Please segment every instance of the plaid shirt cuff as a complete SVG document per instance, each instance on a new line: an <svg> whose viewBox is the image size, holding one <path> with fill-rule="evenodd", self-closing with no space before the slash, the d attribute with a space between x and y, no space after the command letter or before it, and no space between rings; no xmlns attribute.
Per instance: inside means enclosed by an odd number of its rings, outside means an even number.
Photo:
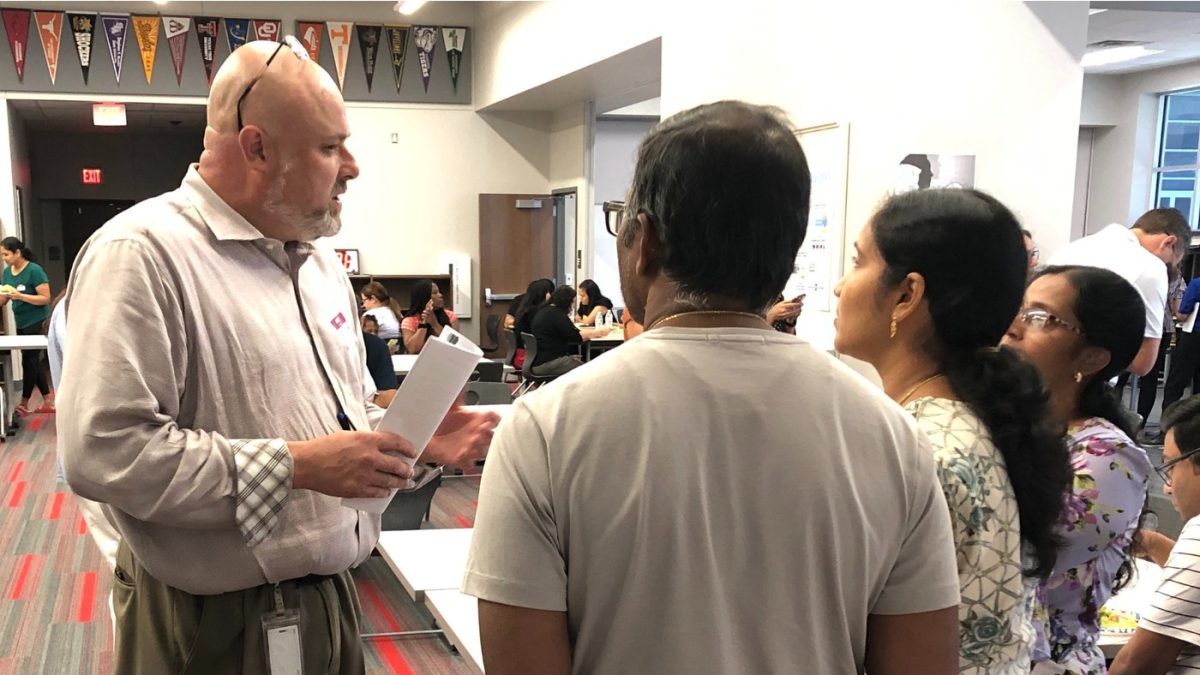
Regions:
<svg viewBox="0 0 1200 675"><path fill-rule="evenodd" d="M237 483L236 520L248 546L253 547L265 540L279 522L279 516L290 494L293 472L292 458L285 441L281 439L243 439L231 441L237 473Z"/></svg>

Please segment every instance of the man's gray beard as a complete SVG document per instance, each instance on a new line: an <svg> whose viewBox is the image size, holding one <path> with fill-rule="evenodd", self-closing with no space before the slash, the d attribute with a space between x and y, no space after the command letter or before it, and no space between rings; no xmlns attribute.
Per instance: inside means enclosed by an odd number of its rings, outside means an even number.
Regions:
<svg viewBox="0 0 1200 675"><path fill-rule="evenodd" d="M313 241L319 238L336 235L340 231L341 225L340 215L334 215L331 208L305 213L284 201L283 194L283 181L292 168L286 164L280 174L268 190L264 204L265 208L279 216L282 220L300 231L299 241Z"/></svg>

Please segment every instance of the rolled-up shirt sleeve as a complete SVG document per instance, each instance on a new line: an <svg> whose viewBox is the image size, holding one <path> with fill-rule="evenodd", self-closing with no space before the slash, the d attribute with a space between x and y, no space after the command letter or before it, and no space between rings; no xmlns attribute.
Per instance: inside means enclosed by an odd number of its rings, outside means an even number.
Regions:
<svg viewBox="0 0 1200 675"><path fill-rule="evenodd" d="M211 528L238 526L250 545L262 541L274 527L291 490L293 468L287 445L280 439L230 439L212 431L184 428L179 421L189 356L180 295L163 257L166 253L132 234L91 241L78 257L68 291L63 383L59 400L58 430L66 478L72 489L85 498L103 502L139 520L178 527Z"/></svg>

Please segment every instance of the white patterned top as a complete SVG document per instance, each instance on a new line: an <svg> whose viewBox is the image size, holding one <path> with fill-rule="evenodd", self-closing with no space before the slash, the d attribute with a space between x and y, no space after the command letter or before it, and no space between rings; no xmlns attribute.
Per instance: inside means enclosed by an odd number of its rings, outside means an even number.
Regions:
<svg viewBox="0 0 1200 675"><path fill-rule="evenodd" d="M1007 675L1013 673L1029 673L1033 635L1026 603L1031 589L1023 580L1018 506L1002 455L995 447L984 424L964 402L928 397L915 400L904 407L916 418L918 425L929 437L934 450L938 474L950 511L956 547L961 596L959 609L960 635L959 673L977 675Z"/></svg>

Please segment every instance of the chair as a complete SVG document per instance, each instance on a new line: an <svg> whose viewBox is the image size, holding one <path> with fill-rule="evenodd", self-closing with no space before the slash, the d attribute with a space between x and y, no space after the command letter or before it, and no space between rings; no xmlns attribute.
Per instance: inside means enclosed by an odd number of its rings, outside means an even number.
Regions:
<svg viewBox="0 0 1200 675"><path fill-rule="evenodd" d="M486 382L499 383L503 381L504 369L504 364L493 361L480 361L469 379L470 382Z"/></svg>
<svg viewBox="0 0 1200 675"><path fill-rule="evenodd" d="M422 521L428 519L429 512L434 494L440 485L442 478L440 474L420 488L411 492L397 492L382 515L382 530L403 530L420 529Z"/></svg>
<svg viewBox="0 0 1200 675"><path fill-rule="evenodd" d="M537 388L546 383L553 381L558 376L542 375L533 374L532 367L537 355L537 344L536 339L531 333L522 333L522 340L525 350L525 359L521 370L522 383L517 392L517 397Z"/></svg>
<svg viewBox="0 0 1200 675"><path fill-rule="evenodd" d="M505 328L507 347L507 353L502 363L507 366L515 366L514 362L517 348L516 339L516 331L512 328ZM513 371L511 380L506 376L503 381L512 383L516 383L520 381L520 377L519 373Z"/></svg>
<svg viewBox="0 0 1200 675"><path fill-rule="evenodd" d="M488 381L469 382L466 397L466 405L486 405L511 404L513 400L513 393L510 385L502 382Z"/></svg>
<svg viewBox="0 0 1200 675"><path fill-rule="evenodd" d="M490 346L480 346L481 350L486 354L490 354L500 349L499 338L499 329L502 317L494 314L487 317L485 328L487 337L490 342Z"/></svg>

